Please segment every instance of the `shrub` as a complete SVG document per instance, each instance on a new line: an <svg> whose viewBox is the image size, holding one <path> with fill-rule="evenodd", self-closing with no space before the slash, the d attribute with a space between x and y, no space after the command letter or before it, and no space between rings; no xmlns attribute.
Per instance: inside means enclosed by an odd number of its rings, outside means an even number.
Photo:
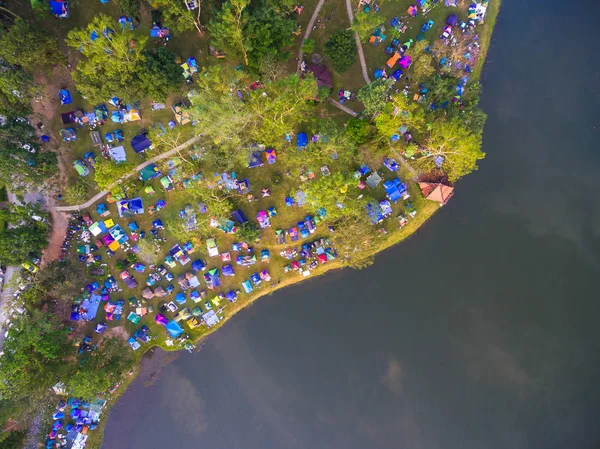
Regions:
<svg viewBox="0 0 600 449"><path fill-rule="evenodd" d="M349 30L339 30L331 36L325 45L325 53L331 60L333 68L339 73L341 73L345 71L356 62L357 56L357 48L353 33Z"/></svg>
<svg viewBox="0 0 600 449"><path fill-rule="evenodd" d="M314 53L315 43L314 39L309 38L304 40L302 44L302 48L303 52L308 53Z"/></svg>
<svg viewBox="0 0 600 449"><path fill-rule="evenodd" d="M326 86L322 86L318 88L318 92L317 97L320 102L326 102L331 92L330 88Z"/></svg>
<svg viewBox="0 0 600 449"><path fill-rule="evenodd" d="M353 118L348 121L346 130L349 137L357 144L364 144L368 139L371 129L370 122L366 119Z"/></svg>

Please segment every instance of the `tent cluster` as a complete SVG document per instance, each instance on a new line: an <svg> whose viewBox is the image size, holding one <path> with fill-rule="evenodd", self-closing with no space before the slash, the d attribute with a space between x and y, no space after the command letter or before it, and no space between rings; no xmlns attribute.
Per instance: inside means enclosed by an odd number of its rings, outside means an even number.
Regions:
<svg viewBox="0 0 600 449"><path fill-rule="evenodd" d="M46 438L45 445L47 449L58 447L69 447L73 449L83 449L86 445L89 430L94 430L98 427L103 409L106 403L105 399L99 399L89 402L70 397L66 401L61 399L58 403L56 408L52 414L52 422L51 429ZM65 386L61 383L57 383L53 388L56 393L61 395L65 393Z"/></svg>

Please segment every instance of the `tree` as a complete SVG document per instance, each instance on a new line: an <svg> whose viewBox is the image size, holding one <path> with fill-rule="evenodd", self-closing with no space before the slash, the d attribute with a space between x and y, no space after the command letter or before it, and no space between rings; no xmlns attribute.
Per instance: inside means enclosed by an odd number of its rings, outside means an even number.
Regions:
<svg viewBox="0 0 600 449"><path fill-rule="evenodd" d="M31 103L36 95L40 92L39 88L35 83L32 76L28 73L17 67L12 66L0 61L0 114L13 118L27 116L32 112Z"/></svg>
<svg viewBox="0 0 600 449"><path fill-rule="evenodd" d="M345 72L347 70L356 62L357 56L357 48L353 33L349 30L337 30L330 38L325 45L325 53L330 59L332 63L332 67L339 73Z"/></svg>
<svg viewBox="0 0 600 449"><path fill-rule="evenodd" d="M235 56L241 56L246 66L249 64L248 55L248 51L250 44L245 37L244 30L249 20L246 8L249 4L249 0L232 0L223 4L221 10L217 14L215 19L210 22L209 29L212 39L217 47Z"/></svg>
<svg viewBox="0 0 600 449"><path fill-rule="evenodd" d="M332 243L343 263L353 268L359 269L364 268L373 263L373 241L376 235L373 225L369 221L366 213L363 208L362 214L354 214L341 217L332 223L335 229L331 237Z"/></svg>
<svg viewBox="0 0 600 449"><path fill-rule="evenodd" d="M2 449L22 449L24 445L25 441L25 437L27 436L27 432L23 430L21 431L6 431L0 432L0 441Z"/></svg>
<svg viewBox="0 0 600 449"><path fill-rule="evenodd" d="M43 31L41 27L31 25L18 17L9 28L0 35L0 56L6 63L16 66L20 66L27 70L31 71L40 66L50 67L64 63L65 59L58 45L57 40L47 33Z"/></svg>
<svg viewBox="0 0 600 449"><path fill-rule="evenodd" d="M170 93L181 88L184 80L182 67L176 63L176 56L164 47L160 47L155 51L144 51L146 68L139 73L141 84L141 90L146 93L153 99L161 101L165 101Z"/></svg>
<svg viewBox="0 0 600 449"><path fill-rule="evenodd" d="M292 12L297 4L296 0L267 0L267 4L272 8L279 14L288 14Z"/></svg>
<svg viewBox="0 0 600 449"><path fill-rule="evenodd" d="M45 294L49 295L55 299L67 301L72 299L76 294L80 292L81 286L85 281L87 276L85 272L84 265L68 258L63 261L53 261L40 270L36 277L36 283L40 285Z"/></svg>
<svg viewBox="0 0 600 449"><path fill-rule="evenodd" d="M412 57L412 63L411 68L414 76L412 77L413 83L417 84L429 77L435 72L432 62L433 59L431 55L424 50L430 45L427 41L421 41L416 43L416 45L411 48L410 53Z"/></svg>
<svg viewBox="0 0 600 449"><path fill-rule="evenodd" d="M132 163L117 163L113 161L100 159L97 162L95 167L94 178L100 189L105 190L109 188L120 180L126 175L133 170L134 166ZM123 190L121 183L118 183L118 185L112 188L115 195Z"/></svg>
<svg viewBox="0 0 600 449"><path fill-rule="evenodd" d="M35 216L43 219L47 214L42 213L38 206L30 206L10 205L8 208L0 210L0 219L9 225L0 235L0 265L18 265L28 260L31 254L38 254L47 244L48 227L44 221L39 221L33 218Z"/></svg>
<svg viewBox="0 0 600 449"><path fill-rule="evenodd" d="M130 17L138 19L140 12L141 0L116 0L119 7L124 14Z"/></svg>
<svg viewBox="0 0 600 449"><path fill-rule="evenodd" d="M360 193L356 182L351 176L338 173L334 173L330 175L322 177L309 183L305 189L307 205L313 212L321 208L325 208L330 219L335 220L345 216L365 214L364 207L365 203L363 199L359 199Z"/></svg>
<svg viewBox="0 0 600 449"><path fill-rule="evenodd" d="M355 118L351 118L347 123L346 130L347 134L354 143L359 144L363 144L367 142L371 131L371 126L369 120L365 119Z"/></svg>
<svg viewBox="0 0 600 449"><path fill-rule="evenodd" d="M447 174L450 181L454 182L477 168L477 160L484 158L486 154L481 151L481 135L472 132L457 120L437 120L433 125L431 132L424 145L428 152L427 156L417 159L417 163L424 172L439 168Z"/></svg>
<svg viewBox="0 0 600 449"><path fill-rule="evenodd" d="M70 393L74 396L89 400L94 398L99 394L107 391L121 380L127 371L131 369L133 365L133 359L131 351L126 348L124 342L117 338L114 337L103 340L99 348L90 352L84 353L79 362L79 369L66 383Z"/></svg>
<svg viewBox="0 0 600 449"><path fill-rule="evenodd" d="M364 113L368 115L373 115L382 111L386 106L390 84L387 80L380 79L372 82L360 88L357 97L363 104L365 106Z"/></svg>
<svg viewBox="0 0 600 449"><path fill-rule="evenodd" d="M36 310L31 316L24 314L17 319L10 331L10 337L4 341L2 361L0 365L0 397L5 401L14 403L27 402L30 408L36 408L39 412L39 401L47 394L49 389L56 381L57 377L68 374L69 369L63 361L73 355L73 347L67 338L68 330L48 316Z"/></svg>
<svg viewBox="0 0 600 449"><path fill-rule="evenodd" d="M373 32L373 30L383 23L382 16L376 13L371 13L363 11L360 11L355 14L351 29L358 34L362 41L367 41Z"/></svg>
<svg viewBox="0 0 600 449"><path fill-rule="evenodd" d="M236 228L236 234L237 238L248 243L252 243L259 239L261 235L261 230L253 223L247 222Z"/></svg>
<svg viewBox="0 0 600 449"><path fill-rule="evenodd" d="M296 26L294 21L278 14L272 9L268 7L262 7L253 11L244 30L244 34L248 47L248 59L247 64L250 70L260 73L261 61L268 57L276 61L286 61L291 55L289 50L293 43L293 32Z"/></svg>
<svg viewBox="0 0 600 449"><path fill-rule="evenodd" d="M251 96L250 108L260 122L260 127L254 129L256 140L269 145L276 145L284 135L294 129L296 124L310 113L315 107L314 102L318 89L316 80L311 75L303 78L296 74L292 74L267 85L263 93L257 91Z"/></svg>
<svg viewBox="0 0 600 449"><path fill-rule="evenodd" d="M198 7L195 11L189 10L186 8L183 0L149 0L152 6L161 10L164 20L172 29L178 32L183 32L191 30L195 28L201 36L203 33L203 28L201 22L201 12L202 0L197 0Z"/></svg>
<svg viewBox="0 0 600 449"><path fill-rule="evenodd" d="M40 186L57 172L57 159L55 153L42 150L35 135L33 127L24 119L11 119L5 121L0 127L0 185L10 186L11 191L15 193L21 193L29 187L34 186Z"/></svg>
<svg viewBox="0 0 600 449"><path fill-rule="evenodd" d="M70 205L74 205L82 203L86 201L88 197L88 186L84 179L80 178L76 182L65 187L63 197L66 203Z"/></svg>
<svg viewBox="0 0 600 449"><path fill-rule="evenodd" d="M420 104L411 100L401 93L392 97L392 101L387 104L385 108L377 117L375 121L378 130L384 139L388 139L393 135L399 133L399 129L402 125L406 125L412 133L419 133L424 131L425 127L425 117L423 109Z"/></svg>
<svg viewBox="0 0 600 449"><path fill-rule="evenodd" d="M84 56L78 63L73 74L73 78L81 94L92 103L98 103L115 96L127 101L133 101L145 94L140 75L144 71L142 67L145 65L145 54L143 50L148 38L144 36L135 36L132 30L127 27L123 28L112 18L105 15L99 15L92 20L88 26L82 29L74 29L69 32L66 41L69 46L80 50ZM97 37L92 40L91 36Z"/></svg>

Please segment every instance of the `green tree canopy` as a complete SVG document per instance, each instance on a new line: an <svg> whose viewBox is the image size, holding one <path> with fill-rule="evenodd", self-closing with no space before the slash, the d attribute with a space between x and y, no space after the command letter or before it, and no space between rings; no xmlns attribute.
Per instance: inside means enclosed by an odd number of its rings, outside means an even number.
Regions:
<svg viewBox="0 0 600 449"><path fill-rule="evenodd" d="M366 214L364 209L366 202L364 198L359 199L360 193L356 181L352 176L339 173L334 173L328 176L324 176L308 184L305 190L308 206L313 212L322 207L326 209L329 218L335 220L345 216L350 216Z"/></svg>
<svg viewBox="0 0 600 449"><path fill-rule="evenodd" d="M238 56L242 58L246 67L249 63L248 54L251 44L248 40L244 32L249 20L249 14L246 8L249 4L249 0L231 0L224 3L214 19L210 21L209 29L212 39L218 49L226 52L233 56Z"/></svg>
<svg viewBox="0 0 600 449"><path fill-rule="evenodd" d="M104 339L98 349L83 354L79 362L79 369L66 383L68 389L72 395L89 400L94 398L99 394L105 392L121 380L128 370L132 368L134 362L131 351L126 347L124 341L113 336L112 338Z"/></svg>
<svg viewBox="0 0 600 449"><path fill-rule="evenodd" d="M111 160L107 160L99 159L96 164L94 174L94 178L100 189L104 190L109 188L113 184L117 182L127 174L133 170L134 166L132 163L117 163ZM115 194L122 191L121 184L112 189Z"/></svg>
<svg viewBox="0 0 600 449"><path fill-rule="evenodd" d="M244 34L248 50L247 54L248 58L247 64L250 70L257 73L261 73L261 62L266 59L277 61L286 61L291 55L290 50L293 43L293 32L296 26L295 22L288 18L278 14L272 9L268 7L262 7L252 11L244 31Z"/></svg>
<svg viewBox="0 0 600 449"><path fill-rule="evenodd" d="M148 38L144 36L135 35L133 31L126 27L122 29L115 19L104 15L98 15L84 28L71 30L68 35L66 41L70 47L80 50L84 56L78 63L73 73L73 77L78 89L85 98L94 103L102 102L109 98L116 96L126 101L133 101L148 94L144 90L144 86L139 75L144 72L145 58L144 48ZM98 37L94 40L90 39L92 34Z"/></svg>
<svg viewBox="0 0 600 449"><path fill-rule="evenodd" d="M354 143L359 144L363 144L367 142L371 131L371 126L369 120L365 119L355 118L351 118L347 123L346 130L347 134Z"/></svg>
<svg viewBox="0 0 600 449"><path fill-rule="evenodd" d="M332 223L336 231L332 235L331 240L340 258L344 263L353 268L360 269L372 264L373 260L373 242L376 236L376 232L374 227L369 220L367 215L363 208L362 214L356 214L346 215L339 218Z"/></svg>
<svg viewBox="0 0 600 449"><path fill-rule="evenodd" d="M440 168L447 174L450 181L454 182L472 171L477 169L477 161L484 158L486 154L481 151L481 135L470 131L466 126L456 119L447 121L443 120L439 120L434 123L430 133L424 145L429 152L429 156L417 159L417 162L423 171L430 171L436 168L435 160L441 158L443 161Z"/></svg>
<svg viewBox="0 0 600 449"><path fill-rule="evenodd" d="M382 16L374 12L359 11L355 14L351 29L357 33L362 41L367 41L375 29L384 22Z"/></svg>
<svg viewBox="0 0 600 449"><path fill-rule="evenodd" d="M380 79L372 82L360 88L357 97L363 104L365 106L364 113L368 115L372 115L381 112L385 107L387 102L390 84L387 80Z"/></svg>
<svg viewBox="0 0 600 449"><path fill-rule="evenodd" d="M68 368L63 360L73 355L73 347L67 339L68 330L51 319L49 315L45 315L40 312L36 312L31 316L23 315L16 321L11 329L11 338L5 340L3 348L4 353L0 367L0 397L2 402L28 402L32 405L46 395L49 389L56 381L57 377L68 372Z"/></svg>
<svg viewBox="0 0 600 449"><path fill-rule="evenodd" d="M329 58L331 60L332 66L338 73L342 73L349 69L356 61L357 57L357 48L353 33L349 30L337 30L330 38L325 45L325 53Z"/></svg>
<svg viewBox="0 0 600 449"><path fill-rule="evenodd" d="M38 207L32 206L28 206L10 205L8 208L0 210L0 217L6 224L12 225L0 232L0 264L5 265L18 265L28 260L31 254L39 254L43 248L47 245L48 227L46 223L42 221L34 220L34 216L44 218L47 214L42 213Z"/></svg>
<svg viewBox="0 0 600 449"><path fill-rule="evenodd" d="M387 104L385 108L377 117L375 121L378 131L385 139L389 139L393 135L398 133L401 126L406 125L412 133L421 133L425 131L425 115L423 109L419 103L413 101L401 93L393 96L391 101Z"/></svg>
<svg viewBox="0 0 600 449"><path fill-rule="evenodd" d="M197 8L195 11L189 10L185 7L184 1L180 0L148 0L152 7L157 8L161 11L165 24L167 25L175 31L180 32L190 31L195 28L202 35L202 25L200 19L201 7ZM197 1L201 5L202 0Z"/></svg>
<svg viewBox="0 0 600 449"><path fill-rule="evenodd" d="M287 133L294 130L295 126L302 118L307 116L315 107L314 100L317 95L317 83L313 76L302 78L296 74L292 74L267 85L264 92L256 92L251 96L250 107L260 125L255 131L255 140L270 145L275 145L281 142L282 137Z"/></svg>
<svg viewBox="0 0 600 449"><path fill-rule="evenodd" d="M65 59L58 45L57 40L47 33L43 31L41 27L29 23L19 18L17 18L11 26L5 31L0 34L0 56L6 63L17 66L20 66L27 70L31 71L35 68L42 66L49 67L64 63Z"/></svg>
<svg viewBox="0 0 600 449"><path fill-rule="evenodd" d="M141 90L146 93L154 100L165 101L170 94L175 91L181 89L184 80L182 67L176 63L176 56L164 47L160 47L155 51L144 51L146 68L140 72Z"/></svg>
<svg viewBox="0 0 600 449"><path fill-rule="evenodd" d="M57 159L55 153L42 150L34 133L34 129L25 119L10 119L0 126L0 185L10 186L11 191L15 193L21 193L28 187L41 185L57 172Z"/></svg>
<svg viewBox="0 0 600 449"><path fill-rule="evenodd" d="M32 75L15 66L11 66L4 62L0 62L0 114L10 117L23 117L29 115L32 110L31 103L36 96L41 91L35 83Z"/></svg>

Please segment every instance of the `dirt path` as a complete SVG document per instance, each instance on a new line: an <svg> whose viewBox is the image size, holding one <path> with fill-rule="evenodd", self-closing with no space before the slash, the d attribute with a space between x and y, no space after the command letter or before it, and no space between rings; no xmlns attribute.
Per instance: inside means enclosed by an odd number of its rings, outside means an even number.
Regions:
<svg viewBox="0 0 600 449"><path fill-rule="evenodd" d="M62 245L65 239L68 225L67 213L56 211L56 206L54 198L49 195L45 196L46 204L52 219L52 226L49 238L49 242L43 253L41 260L41 267L43 268L49 263L60 258L62 251Z"/></svg>
<svg viewBox="0 0 600 449"><path fill-rule="evenodd" d="M72 212L87 208L103 197L108 194L111 188L140 171L144 168L151 164L176 154L197 142L203 135L198 135L179 145L173 149L152 158L138 165L128 174L122 178L116 181L108 187L108 189L99 193L84 203L78 205L53 207L55 212Z"/></svg>
<svg viewBox="0 0 600 449"><path fill-rule="evenodd" d="M328 102L336 107L341 110L355 117L359 114L358 113L340 103L332 98L328 98Z"/></svg>
<svg viewBox="0 0 600 449"><path fill-rule="evenodd" d="M361 41L359 36L357 32L355 32L354 35L356 43L359 59L361 66L363 77L368 85L371 81L369 77ZM351 26L354 19L351 0L346 0L346 6L349 19Z"/></svg>
<svg viewBox="0 0 600 449"><path fill-rule="evenodd" d="M320 11L325 1L326 0L319 0L319 1L315 9L307 26L300 48L298 56L298 63L297 70L298 74L300 71L301 64L303 60L303 55L302 44L305 40L309 38L312 31L312 29Z"/></svg>

